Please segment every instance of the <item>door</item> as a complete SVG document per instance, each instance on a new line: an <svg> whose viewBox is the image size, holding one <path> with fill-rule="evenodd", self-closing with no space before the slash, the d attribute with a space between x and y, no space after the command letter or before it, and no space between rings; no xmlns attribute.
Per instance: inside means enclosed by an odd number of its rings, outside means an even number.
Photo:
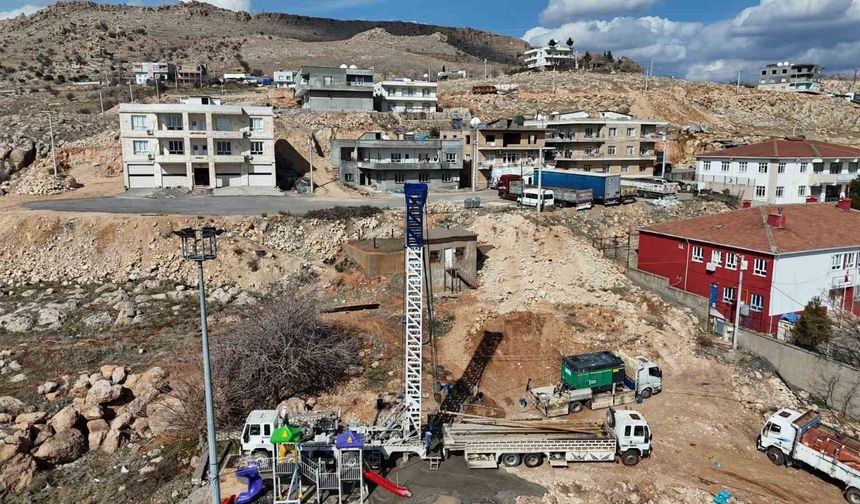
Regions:
<svg viewBox="0 0 860 504"><path fill-rule="evenodd" d="M450 269L454 268L455 249L451 248L447 248L449 249L444 249L444 265L445 269Z"/></svg>
<svg viewBox="0 0 860 504"><path fill-rule="evenodd" d="M210 187L210 182L209 171L208 167L196 167L193 169L194 183L195 186L201 186Z"/></svg>
<svg viewBox="0 0 860 504"><path fill-rule="evenodd" d="M129 188L154 188L156 185L154 170L154 166L150 164L129 164L127 167Z"/></svg>

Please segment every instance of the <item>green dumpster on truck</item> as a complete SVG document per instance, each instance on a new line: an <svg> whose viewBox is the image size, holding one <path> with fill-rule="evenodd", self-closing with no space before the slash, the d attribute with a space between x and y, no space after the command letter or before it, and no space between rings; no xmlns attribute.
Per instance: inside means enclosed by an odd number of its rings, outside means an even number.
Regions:
<svg viewBox="0 0 860 504"><path fill-rule="evenodd" d="M591 353L567 356L563 357L562 362L561 382L571 389L590 389L596 393L612 390L614 385L623 385L625 377L625 365L622 359L610 352L597 352Z"/></svg>

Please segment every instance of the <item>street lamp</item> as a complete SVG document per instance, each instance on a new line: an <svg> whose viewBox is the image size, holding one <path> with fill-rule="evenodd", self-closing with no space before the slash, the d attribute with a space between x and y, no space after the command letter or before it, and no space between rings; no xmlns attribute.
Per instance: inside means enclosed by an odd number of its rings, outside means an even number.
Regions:
<svg viewBox="0 0 860 504"><path fill-rule="evenodd" d="M220 491L213 400L205 301L205 290L203 268L203 261L215 259L217 255L217 236L223 233L223 229L207 226L199 229L187 228L172 232L181 238L181 248L184 259L197 262L198 270L198 286L201 324L206 415L207 419L207 435L209 466L209 480L213 504L220 504Z"/></svg>

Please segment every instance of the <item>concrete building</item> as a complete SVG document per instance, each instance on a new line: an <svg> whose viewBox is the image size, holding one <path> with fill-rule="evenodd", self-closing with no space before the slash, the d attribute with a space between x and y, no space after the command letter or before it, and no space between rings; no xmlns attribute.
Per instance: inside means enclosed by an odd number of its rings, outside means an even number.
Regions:
<svg viewBox="0 0 860 504"><path fill-rule="evenodd" d="M207 76L207 70L204 64L179 64L176 68L176 78L180 83L187 84L195 84L199 85L203 84Z"/></svg>
<svg viewBox="0 0 860 504"><path fill-rule="evenodd" d="M661 224L640 230L638 269L666 278L672 287L701 296L709 302L712 321L719 325L733 322L738 298L749 310L741 308L740 325L767 334L776 334L780 318L787 314L800 313L808 301L817 295L832 309L849 311L860 315L860 276L857 271L860 254L860 212L850 210L850 200L843 200L836 204L807 204L750 208ZM738 293L741 258L748 262L748 269L744 272L742 292Z"/></svg>
<svg viewBox="0 0 860 504"><path fill-rule="evenodd" d="M376 110L383 112L413 112L424 113L435 112L437 107L437 83L425 81L416 81L409 79L395 79L378 82L374 84L374 100Z"/></svg>
<svg viewBox="0 0 860 504"><path fill-rule="evenodd" d="M860 158L860 148L809 140L802 137L789 137L750 145L703 153L697 156L696 176L698 188L721 192L728 190L732 194L757 204L781 204L802 203L813 197L820 201L835 201L846 194L848 184L858 176L858 162Z"/></svg>
<svg viewBox="0 0 860 504"><path fill-rule="evenodd" d="M426 139L412 135L407 135L400 139L391 139L379 132L368 132L356 140L333 140L331 149L333 164L338 167L339 177L341 181L348 185L395 192L402 191L404 183L417 182L426 183L432 189L458 189L463 166L462 143L458 140Z"/></svg>
<svg viewBox="0 0 860 504"><path fill-rule="evenodd" d="M123 156L124 184L126 188L191 187L218 188L232 186L254 186L275 188L276 184L273 125L273 112L271 107L255 106L221 105L221 99L199 96L182 98L179 103L133 104L124 103L119 105L120 137Z"/></svg>
<svg viewBox="0 0 860 504"><path fill-rule="evenodd" d="M175 78L176 65L163 61L161 62L137 62L132 64L132 72L134 76L135 84L144 85L150 80L171 81Z"/></svg>
<svg viewBox="0 0 860 504"><path fill-rule="evenodd" d="M527 68L531 70L543 70L555 68L572 67L575 63L575 55L572 49L566 46L557 46L553 47L547 46L537 48L532 48L524 53L524 62Z"/></svg>
<svg viewBox="0 0 860 504"><path fill-rule="evenodd" d="M434 292L458 291L468 287L473 288L477 286L477 259L478 255L477 234L458 228L445 229L433 228L428 231L426 242L429 251L426 260L432 283ZM381 238L349 241L344 247L344 251L364 272L368 277L387 276L404 271L404 238Z"/></svg>
<svg viewBox="0 0 860 504"><path fill-rule="evenodd" d="M294 87L294 75L293 71L274 71L273 74L273 82L276 87L281 88L285 88Z"/></svg>
<svg viewBox="0 0 860 504"><path fill-rule="evenodd" d="M781 62L767 65L760 70L760 77L758 88L766 90L792 92L801 92L820 93L822 89L821 79L822 69L819 65L811 64L792 64L788 62Z"/></svg>
<svg viewBox="0 0 860 504"><path fill-rule="evenodd" d="M557 168L635 176L646 176L653 175L653 168L657 159L656 145L662 138L662 133L668 125L664 122L636 118L632 116L610 111L603 111L596 117L584 111L556 113L528 121L524 124L547 128L546 146L554 148L554 159Z"/></svg>
<svg viewBox="0 0 860 504"><path fill-rule="evenodd" d="M302 101L302 108L318 112L357 112L373 110L373 69L362 69L351 66L342 65L338 68L330 67L302 66L297 72L295 78L295 96Z"/></svg>
<svg viewBox="0 0 860 504"><path fill-rule="evenodd" d="M477 166L478 188L494 187L502 174L516 174L528 176L540 165L544 165L551 149L546 143L547 129L534 126L527 126L510 119L500 119L477 127L476 144L474 148Z"/></svg>

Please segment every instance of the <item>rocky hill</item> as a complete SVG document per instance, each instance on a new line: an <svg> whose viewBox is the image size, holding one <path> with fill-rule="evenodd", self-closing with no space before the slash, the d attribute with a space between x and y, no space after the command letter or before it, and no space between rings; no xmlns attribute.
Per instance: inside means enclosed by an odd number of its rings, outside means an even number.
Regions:
<svg viewBox="0 0 860 504"><path fill-rule="evenodd" d="M129 71L128 62L166 59L179 62L207 64L212 74L238 69L259 69L269 73L278 68L295 68L304 63L331 64L349 63L371 64L382 73L404 73L438 71L443 65L483 72L483 62L486 57L494 71L516 64L518 55L528 48L522 40L482 31L395 21L344 21L276 13L253 14L224 10L205 3L184 3L155 7L104 4L89 2L61 2L44 9L29 17L0 21L0 29L5 35L0 41L0 84L35 85L40 81L100 79L116 78ZM360 40L350 40L364 33Z"/></svg>

